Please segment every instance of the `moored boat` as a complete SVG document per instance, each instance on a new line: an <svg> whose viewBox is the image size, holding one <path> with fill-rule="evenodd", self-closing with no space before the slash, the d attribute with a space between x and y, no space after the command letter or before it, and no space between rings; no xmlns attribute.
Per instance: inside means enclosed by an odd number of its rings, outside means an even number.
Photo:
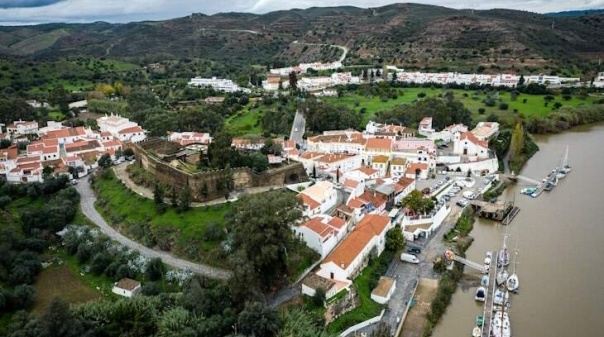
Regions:
<svg viewBox="0 0 604 337"><path fill-rule="evenodd" d="M476 318L476 322L477 326L481 327L482 325L483 327L484 319L482 315L478 315Z"/></svg>
<svg viewBox="0 0 604 337"><path fill-rule="evenodd" d="M476 326L472 331L472 336L475 337L480 337L482 331L481 328Z"/></svg>
<svg viewBox="0 0 604 337"><path fill-rule="evenodd" d="M506 287L509 291L514 292L519 288L519 281L518 277L515 273L508 277L508 278L506 282Z"/></svg>
<svg viewBox="0 0 604 337"><path fill-rule="evenodd" d="M509 272L505 269L503 268L499 270L496 277L496 281L497 285L501 285L505 283L509 276Z"/></svg>
<svg viewBox="0 0 604 337"><path fill-rule="evenodd" d="M526 187L528 188L523 188L521 191L521 193L527 195L531 195L537 191L537 187Z"/></svg>
<svg viewBox="0 0 604 337"><path fill-rule="evenodd" d="M493 316L492 321L491 336L496 337L511 337L511 326L509 318L508 313L504 311L497 311Z"/></svg>
<svg viewBox="0 0 604 337"><path fill-rule="evenodd" d="M484 302L486 299L486 290L485 288L481 286L476 290L475 297L475 301Z"/></svg>
<svg viewBox="0 0 604 337"><path fill-rule="evenodd" d="M487 250L484 262L485 265L490 265L490 264L492 260L492 254L489 250L488 252Z"/></svg>
<svg viewBox="0 0 604 337"><path fill-rule="evenodd" d="M481 281L481 286L486 287L487 287L489 283L489 279L488 275L483 275Z"/></svg>
<svg viewBox="0 0 604 337"><path fill-rule="evenodd" d="M509 295L507 291L503 291L499 289L498 288L495 292L493 300L493 302L496 306L500 306L503 307L506 305Z"/></svg>

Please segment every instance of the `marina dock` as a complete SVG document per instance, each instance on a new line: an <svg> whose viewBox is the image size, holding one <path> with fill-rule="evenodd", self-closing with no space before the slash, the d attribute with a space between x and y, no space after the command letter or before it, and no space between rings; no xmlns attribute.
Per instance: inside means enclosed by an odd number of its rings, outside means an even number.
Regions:
<svg viewBox="0 0 604 337"><path fill-rule="evenodd" d="M489 282L488 287L486 293L487 295L484 303L483 316L483 324L481 328L481 337L490 337L492 319L493 309L493 301L495 296L495 292L497 288L496 282L497 268L497 262L495 261L491 264L491 268L489 270ZM494 250L493 255L495 260L498 252Z"/></svg>

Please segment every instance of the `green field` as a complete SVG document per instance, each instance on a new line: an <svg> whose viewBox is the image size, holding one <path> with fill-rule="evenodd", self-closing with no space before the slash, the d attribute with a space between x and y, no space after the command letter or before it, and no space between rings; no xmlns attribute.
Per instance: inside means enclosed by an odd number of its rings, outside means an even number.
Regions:
<svg viewBox="0 0 604 337"><path fill-rule="evenodd" d="M528 118L534 116L543 117L554 111L553 106L556 102L560 102L563 106L569 106L573 107L577 106L593 104L593 97L580 98L576 96L572 96L571 100L563 100L560 95L554 96L554 100L549 103L547 107L545 105L545 95L538 95L520 94L515 101L512 101L509 92L503 92L500 96L501 102L497 101L494 107L487 107L482 101L488 96L482 92L473 98L475 91L458 89L411 88L399 89L399 95L397 99L388 99L385 103L378 96L365 96L355 93L346 93L342 98L324 98L327 102L338 105L343 105L361 113L361 109L365 108L366 112L363 115L363 125L372 119L377 111L387 110L401 104L410 104L419 98L416 96L421 92L425 93L427 97L438 97L447 91L452 91L455 98L459 100L470 110L475 121L484 121L492 112L502 120L510 120L521 114ZM508 110L499 110L499 104L500 102L509 104ZM485 108L485 114L479 114L479 108ZM527 103L522 103L525 98ZM513 112L515 108L518 112Z"/></svg>
<svg viewBox="0 0 604 337"><path fill-rule="evenodd" d="M251 135L249 134L257 135L262 134L261 121L263 114L260 109L256 108L254 109L248 110L251 105L248 104L248 106L234 115L230 117L226 120L226 125L231 132L236 136Z"/></svg>
<svg viewBox="0 0 604 337"><path fill-rule="evenodd" d="M229 204L192 208L187 211L180 213L170 206L164 214L157 213L153 200L142 197L128 189L117 180L114 173L110 171L108 179L97 178L94 185L98 187L99 197L108 203L100 209L110 223L120 223L135 224L148 223L157 230L161 230L170 232L176 231L174 238L189 244L196 241L202 250L209 250L218 244L201 240L209 223L224 227L224 214L231 209Z"/></svg>
<svg viewBox="0 0 604 337"><path fill-rule="evenodd" d="M38 276L35 284L36 292L36 299L32 310L34 313L41 314L45 313L53 299L57 297L71 304L77 304L86 302L101 297L100 293L91 287L68 266L52 266L43 270ZM107 288L103 288L105 291Z"/></svg>

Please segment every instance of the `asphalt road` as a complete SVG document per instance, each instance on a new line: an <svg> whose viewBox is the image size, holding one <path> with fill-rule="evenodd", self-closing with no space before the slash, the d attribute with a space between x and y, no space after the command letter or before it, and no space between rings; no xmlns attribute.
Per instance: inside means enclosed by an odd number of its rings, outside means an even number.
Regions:
<svg viewBox="0 0 604 337"><path fill-rule="evenodd" d="M303 137L305 130L305 119L303 113L298 110L297 109L295 116L292 126L289 139L295 141L295 143L301 146L303 145Z"/></svg>
<svg viewBox="0 0 604 337"><path fill-rule="evenodd" d="M88 179L81 179L78 185L75 186L81 197L80 205L83 213L87 217L99 227L101 231L112 239L132 249L137 251L143 255L150 258L161 258L164 263L172 267L182 269L189 269L195 273L215 279L227 280L232 276L230 271L192 262L174 257L170 253L156 250L147 247L129 239L118 232L107 223L94 206L96 199L94 192L91 188Z"/></svg>

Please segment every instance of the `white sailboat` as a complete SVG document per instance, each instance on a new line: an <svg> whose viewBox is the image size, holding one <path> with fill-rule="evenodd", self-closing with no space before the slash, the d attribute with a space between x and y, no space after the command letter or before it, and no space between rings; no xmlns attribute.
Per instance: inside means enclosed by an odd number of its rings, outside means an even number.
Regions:
<svg viewBox="0 0 604 337"><path fill-rule="evenodd" d="M515 253L513 271L512 269L512 274L507 278L506 283L506 288L511 292L516 292L519 287L519 279L516 273L517 255L518 255L517 250Z"/></svg>
<svg viewBox="0 0 604 337"><path fill-rule="evenodd" d="M499 251L497 259L497 266L500 268L504 267L509 265L509 253L507 247L507 237L508 237L507 233L504 237L503 246L502 250Z"/></svg>
<svg viewBox="0 0 604 337"><path fill-rule="evenodd" d="M496 281L497 285L501 285L505 283L507 280L509 276L509 273L504 267L497 272L496 279Z"/></svg>
<svg viewBox="0 0 604 337"><path fill-rule="evenodd" d="M481 333L482 332L480 328L476 326L472 331L472 336L475 337L480 337Z"/></svg>
<svg viewBox="0 0 604 337"><path fill-rule="evenodd" d="M572 170L572 168L569 163L569 147L567 144L565 155L563 161L561 170L566 174L570 173Z"/></svg>
<svg viewBox="0 0 604 337"><path fill-rule="evenodd" d="M511 337L511 326L509 318L508 313L504 311L497 311L494 315L492 321L493 324L491 332L493 337Z"/></svg>

